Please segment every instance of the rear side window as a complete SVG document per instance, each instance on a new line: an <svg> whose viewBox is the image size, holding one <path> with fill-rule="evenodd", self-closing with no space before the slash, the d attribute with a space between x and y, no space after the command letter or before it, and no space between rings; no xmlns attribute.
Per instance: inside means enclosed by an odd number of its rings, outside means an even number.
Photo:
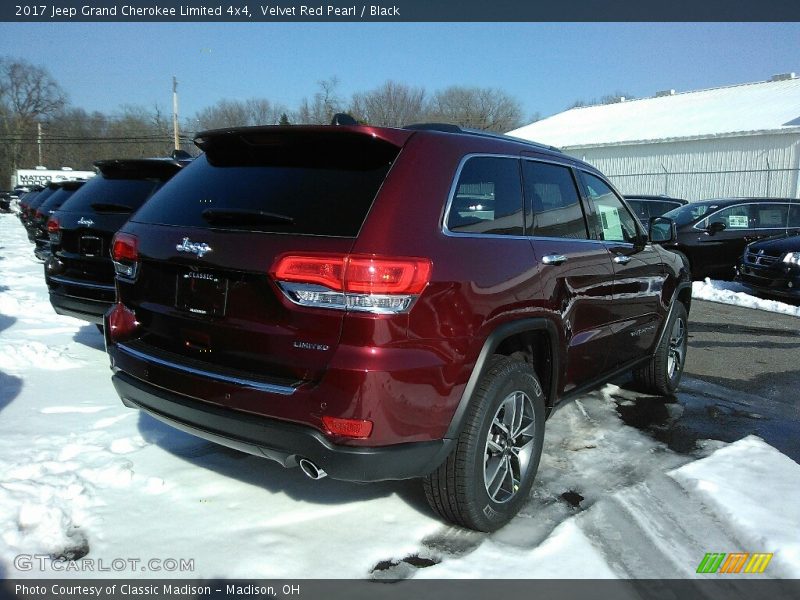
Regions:
<svg viewBox="0 0 800 600"><path fill-rule="evenodd" d="M533 236L580 239L589 239L584 214L572 174L569 168L557 165L532 161L523 161L523 169L526 195L533 210L534 218Z"/></svg>
<svg viewBox="0 0 800 600"><path fill-rule="evenodd" d="M104 211L121 212L134 212L164 183L160 180L138 179L110 179L98 174L85 184L62 206L62 210L76 212Z"/></svg>
<svg viewBox="0 0 800 600"><path fill-rule="evenodd" d="M447 227L451 232L523 236L524 227L522 193L518 160L513 158L493 157L474 157L467 160L462 169L458 179L448 215Z"/></svg>
<svg viewBox="0 0 800 600"><path fill-rule="evenodd" d="M788 227L794 227L792 228L800 227L800 205L796 204L792 204L790 208L788 220Z"/></svg>
<svg viewBox="0 0 800 600"><path fill-rule="evenodd" d="M787 226L789 204L765 204L756 206L755 223L755 228L784 228Z"/></svg>
<svg viewBox="0 0 800 600"><path fill-rule="evenodd" d="M297 138L275 136L273 145L249 146L235 140L211 147L162 188L134 217L139 222L184 226L257 231L291 234L350 237L357 235L399 149L371 138L347 140L345 144L337 143L336 134L325 138L308 138L304 144Z"/></svg>

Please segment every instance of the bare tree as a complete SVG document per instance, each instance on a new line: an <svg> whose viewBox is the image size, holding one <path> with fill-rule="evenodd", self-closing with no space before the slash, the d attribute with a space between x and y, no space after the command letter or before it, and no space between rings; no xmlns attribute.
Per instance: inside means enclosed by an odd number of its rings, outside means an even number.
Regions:
<svg viewBox="0 0 800 600"><path fill-rule="evenodd" d="M0 58L0 131L4 143L0 145L0 180L9 181L11 175L16 168L26 160L34 160L34 148L32 142L36 141L37 123L53 115L63 108L67 102L66 94L45 69L21 59L7 58Z"/></svg>
<svg viewBox="0 0 800 600"><path fill-rule="evenodd" d="M298 109L295 120L298 124L329 124L334 114L343 111L343 104L337 93L337 89L339 82L337 76L333 76L328 79L319 81L318 85L320 89L310 101L306 98L302 100Z"/></svg>
<svg viewBox="0 0 800 600"><path fill-rule="evenodd" d="M423 120L424 110L425 92L423 88L414 88L407 85L389 80L376 89L366 92L354 94L351 101L349 112L359 120L372 125L381 126L399 127Z"/></svg>
<svg viewBox="0 0 800 600"><path fill-rule="evenodd" d="M198 113L197 118L199 124L198 129L213 129L244 126L248 125L249 120L248 111L245 103L239 101L223 99L212 106L204 109Z"/></svg>
<svg viewBox="0 0 800 600"><path fill-rule="evenodd" d="M287 109L283 105L271 103L269 100L261 98L254 98L244 101L222 99L212 106L204 109L197 114L196 121L197 130L258 125L271 125L278 124L282 115Z"/></svg>
<svg viewBox="0 0 800 600"><path fill-rule="evenodd" d="M430 119L455 124L463 127L496 132L506 132L522 125L522 110L519 102L503 91L490 88L452 86L434 94L428 110Z"/></svg>
<svg viewBox="0 0 800 600"><path fill-rule="evenodd" d="M249 123L253 125L274 125L280 123L282 115L288 111L284 105L273 103L266 99L259 99L253 98L246 102L249 118Z"/></svg>

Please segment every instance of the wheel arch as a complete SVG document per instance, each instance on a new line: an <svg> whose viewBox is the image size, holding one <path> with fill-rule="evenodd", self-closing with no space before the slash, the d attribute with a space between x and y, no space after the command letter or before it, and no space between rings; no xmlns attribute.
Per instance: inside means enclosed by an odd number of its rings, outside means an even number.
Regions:
<svg viewBox="0 0 800 600"><path fill-rule="evenodd" d="M491 358L495 353L520 359L531 364L536 372L546 396L545 403L548 410L552 408L556 401L559 369L561 361L558 328L552 320L545 318L527 318L502 324L490 333L483 345L445 436L445 438L456 438L460 433L477 385L487 368Z"/></svg>
<svg viewBox="0 0 800 600"><path fill-rule="evenodd" d="M685 306L687 315L689 314L691 305L692 295L692 281L682 281L677 284L672 296L669 306L669 310L660 327L659 334L651 352L655 353L656 349L659 347L664 336L674 307L678 301Z"/></svg>

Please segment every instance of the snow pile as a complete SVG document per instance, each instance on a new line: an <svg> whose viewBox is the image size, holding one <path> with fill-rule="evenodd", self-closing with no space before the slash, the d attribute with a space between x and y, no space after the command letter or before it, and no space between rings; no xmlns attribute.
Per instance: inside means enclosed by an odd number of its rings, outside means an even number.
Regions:
<svg viewBox="0 0 800 600"><path fill-rule="evenodd" d="M798 578L800 573L800 466L755 436L750 436L715 452L708 458L694 462L674 471L669 474L691 493L697 495L738 533L739 538L748 545L746 551L775 553L770 569L782 569L784 577Z"/></svg>
<svg viewBox="0 0 800 600"><path fill-rule="evenodd" d="M614 577L667 578L718 577L718 575L696 575L696 569L706 552L775 552L774 557L765 574L773 577L800 578L800 543L797 538L800 522L800 466L759 439L751 436L717 450L709 456L664 474L655 472L644 481L606 495L590 508L563 522L541 543L529 548L522 548L504 543L495 535L466 557L441 563L418 573L417 578L609 578Z"/></svg>
<svg viewBox="0 0 800 600"><path fill-rule="evenodd" d="M692 292L692 298L734 305L796 316L800 316L800 306L794 306L780 301L764 299L751 295L747 287L739 283L713 280L707 278L702 282L697 281L693 283Z"/></svg>

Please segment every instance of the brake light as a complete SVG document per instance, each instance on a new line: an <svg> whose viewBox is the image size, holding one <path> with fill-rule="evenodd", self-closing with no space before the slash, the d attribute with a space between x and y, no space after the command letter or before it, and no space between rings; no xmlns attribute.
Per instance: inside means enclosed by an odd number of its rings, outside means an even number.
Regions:
<svg viewBox="0 0 800 600"><path fill-rule="evenodd" d="M291 301L301 305L362 311L377 313L405 313L430 281L431 263L430 259L360 255L284 255L278 259L270 271L284 293Z"/></svg>
<svg viewBox="0 0 800 600"><path fill-rule="evenodd" d="M112 243L112 249L111 253L117 275L129 279L134 279L137 273L139 264L138 247L138 240L135 235L119 232L114 237Z"/></svg>
<svg viewBox="0 0 800 600"><path fill-rule="evenodd" d="M369 437L372 431L373 425L371 421L366 420L346 419L327 416L322 416L322 422L328 434L353 438L365 438Z"/></svg>
<svg viewBox="0 0 800 600"><path fill-rule="evenodd" d="M312 256L284 256L277 263L273 270L273 276L280 281L307 283L316 283L338 291L343 291L343 281L345 262L345 256L322 257Z"/></svg>
<svg viewBox="0 0 800 600"><path fill-rule="evenodd" d="M59 244L61 239L60 223L56 217L51 217L47 222L46 227L51 243Z"/></svg>

